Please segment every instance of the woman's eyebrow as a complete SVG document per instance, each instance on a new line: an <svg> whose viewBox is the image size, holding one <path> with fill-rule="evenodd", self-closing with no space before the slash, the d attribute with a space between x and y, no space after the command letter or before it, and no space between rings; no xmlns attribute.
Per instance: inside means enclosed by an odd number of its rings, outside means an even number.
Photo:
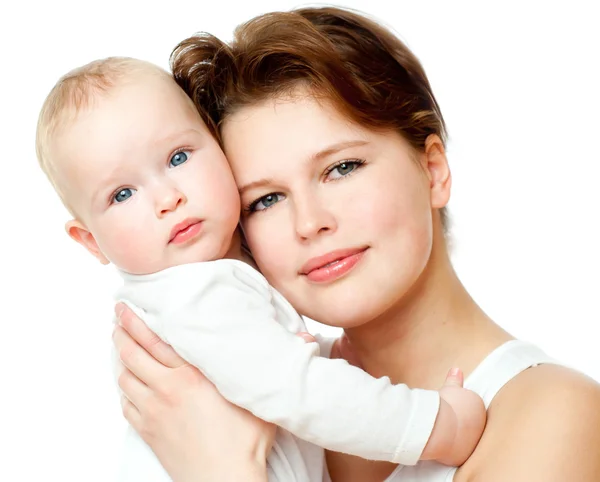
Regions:
<svg viewBox="0 0 600 482"><path fill-rule="evenodd" d="M253 189L262 187L267 186L273 183L274 182L272 178L264 178L249 183L239 188L238 191L241 197L246 191Z"/></svg>
<svg viewBox="0 0 600 482"><path fill-rule="evenodd" d="M353 140L349 141L344 141L336 143L325 148L311 155L309 159L309 162L319 161L332 155L336 153L349 148L354 147L362 146L368 144L368 141L364 140Z"/></svg>
<svg viewBox="0 0 600 482"><path fill-rule="evenodd" d="M336 153L352 147L362 146L368 144L369 142L365 140L353 140L349 141L344 141L333 144L313 154L308 158L308 162L313 163L328 157ZM262 178L242 186L238 189L240 196L249 190L267 186L273 184L275 181L271 178Z"/></svg>

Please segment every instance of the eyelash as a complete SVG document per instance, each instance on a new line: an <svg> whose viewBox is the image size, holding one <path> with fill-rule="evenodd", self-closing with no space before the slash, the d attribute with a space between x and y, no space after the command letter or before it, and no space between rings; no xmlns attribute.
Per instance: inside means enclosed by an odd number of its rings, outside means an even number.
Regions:
<svg viewBox="0 0 600 482"><path fill-rule="evenodd" d="M331 181L336 181L341 179L346 178L353 174L356 170L361 168L366 162L366 160L358 158L354 159L347 159L339 161L329 167L325 170L324 177L326 177L337 168L342 165L351 163L356 165L355 169L349 173L337 179ZM244 213L248 215L256 213L256 206L261 200L270 195L280 195L280 193L273 192L275 193L269 193L265 195L260 197L246 205L242 210ZM273 205L259 211L265 211L269 209L276 204Z"/></svg>
<svg viewBox="0 0 600 482"><path fill-rule="evenodd" d="M189 151L190 153L194 150L192 148L188 146L186 146L178 148L171 153L168 157L167 162L167 166L168 166L172 158L176 155L180 153L185 151Z"/></svg>
<svg viewBox="0 0 600 482"><path fill-rule="evenodd" d="M192 148L188 146L184 146L177 149L170 153L167 159L167 166L168 166L172 158L176 155L182 152L187 151L192 151ZM121 186L114 191L110 194L108 200L110 205L115 204L113 201L115 196L120 192L125 189L136 189L134 188L125 186ZM177 167L179 166L174 166Z"/></svg>
<svg viewBox="0 0 600 482"><path fill-rule="evenodd" d="M279 193L269 193L253 201L248 204L242 209L243 213L247 214L248 215L252 214L256 212L256 206L261 200L270 195L279 195ZM263 209L259 211L265 211L269 209L273 206L270 206Z"/></svg>
<svg viewBox="0 0 600 482"><path fill-rule="evenodd" d="M325 174L324 172L325 177L326 177L337 168L343 164L355 164L356 166L354 170L347 174L337 179L333 180L334 181L351 176L354 172L362 167L366 163L365 159L355 158L353 159L347 159L336 162L335 164L326 169Z"/></svg>
<svg viewBox="0 0 600 482"><path fill-rule="evenodd" d="M108 203L110 207L111 206L117 204L121 204L114 201L117 194L126 189L130 189L131 190L136 191L136 189L132 187L125 186L121 186L111 193L108 199Z"/></svg>

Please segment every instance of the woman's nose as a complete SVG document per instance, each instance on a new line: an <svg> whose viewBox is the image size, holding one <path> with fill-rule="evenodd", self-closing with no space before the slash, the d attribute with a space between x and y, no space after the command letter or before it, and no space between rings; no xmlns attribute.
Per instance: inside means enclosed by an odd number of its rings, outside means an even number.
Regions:
<svg viewBox="0 0 600 482"><path fill-rule="evenodd" d="M308 240L325 233L331 233L337 229L335 217L326 207L320 203L318 199L312 199L295 205L295 228L297 236L303 240Z"/></svg>

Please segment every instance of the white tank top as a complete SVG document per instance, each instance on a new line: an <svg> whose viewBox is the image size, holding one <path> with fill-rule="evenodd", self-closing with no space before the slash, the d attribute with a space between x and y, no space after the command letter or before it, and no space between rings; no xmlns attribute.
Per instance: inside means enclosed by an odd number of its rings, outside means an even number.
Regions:
<svg viewBox="0 0 600 482"><path fill-rule="evenodd" d="M538 348L530 343L518 340L513 340L505 343L490 353L476 368L465 381L464 386L477 393L483 398L486 408L488 408L492 400L504 385L520 373L529 368L546 363L558 363ZM434 462L428 461L423 461L414 466L398 466L384 482L452 482L457 469ZM326 470L323 482L332 482Z"/></svg>

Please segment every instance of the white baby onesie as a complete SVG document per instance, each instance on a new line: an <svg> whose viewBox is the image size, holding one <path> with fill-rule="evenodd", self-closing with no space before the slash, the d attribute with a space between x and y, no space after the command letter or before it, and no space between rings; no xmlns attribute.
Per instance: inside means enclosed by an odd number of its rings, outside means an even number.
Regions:
<svg viewBox="0 0 600 482"><path fill-rule="evenodd" d="M245 263L234 260L218 260L177 266L149 275L131 275L123 272L124 286L117 292L117 299L125 302L143 319L147 326L191 364L199 368L229 401L280 427L269 462L269 479L282 482L305 481L321 481L323 472L323 448L351 454L372 460L382 460L408 465L417 463L432 431L439 408L439 394L435 391L411 389L404 385L393 385L387 376L377 379L343 361L320 357L318 344L305 342L293 333L306 330L302 319L280 293L271 287L260 273ZM142 440L134 433L130 433L124 450L125 467L121 481L170 481L164 470L158 478L152 476L160 466ZM150 472L141 466L154 467Z"/></svg>

